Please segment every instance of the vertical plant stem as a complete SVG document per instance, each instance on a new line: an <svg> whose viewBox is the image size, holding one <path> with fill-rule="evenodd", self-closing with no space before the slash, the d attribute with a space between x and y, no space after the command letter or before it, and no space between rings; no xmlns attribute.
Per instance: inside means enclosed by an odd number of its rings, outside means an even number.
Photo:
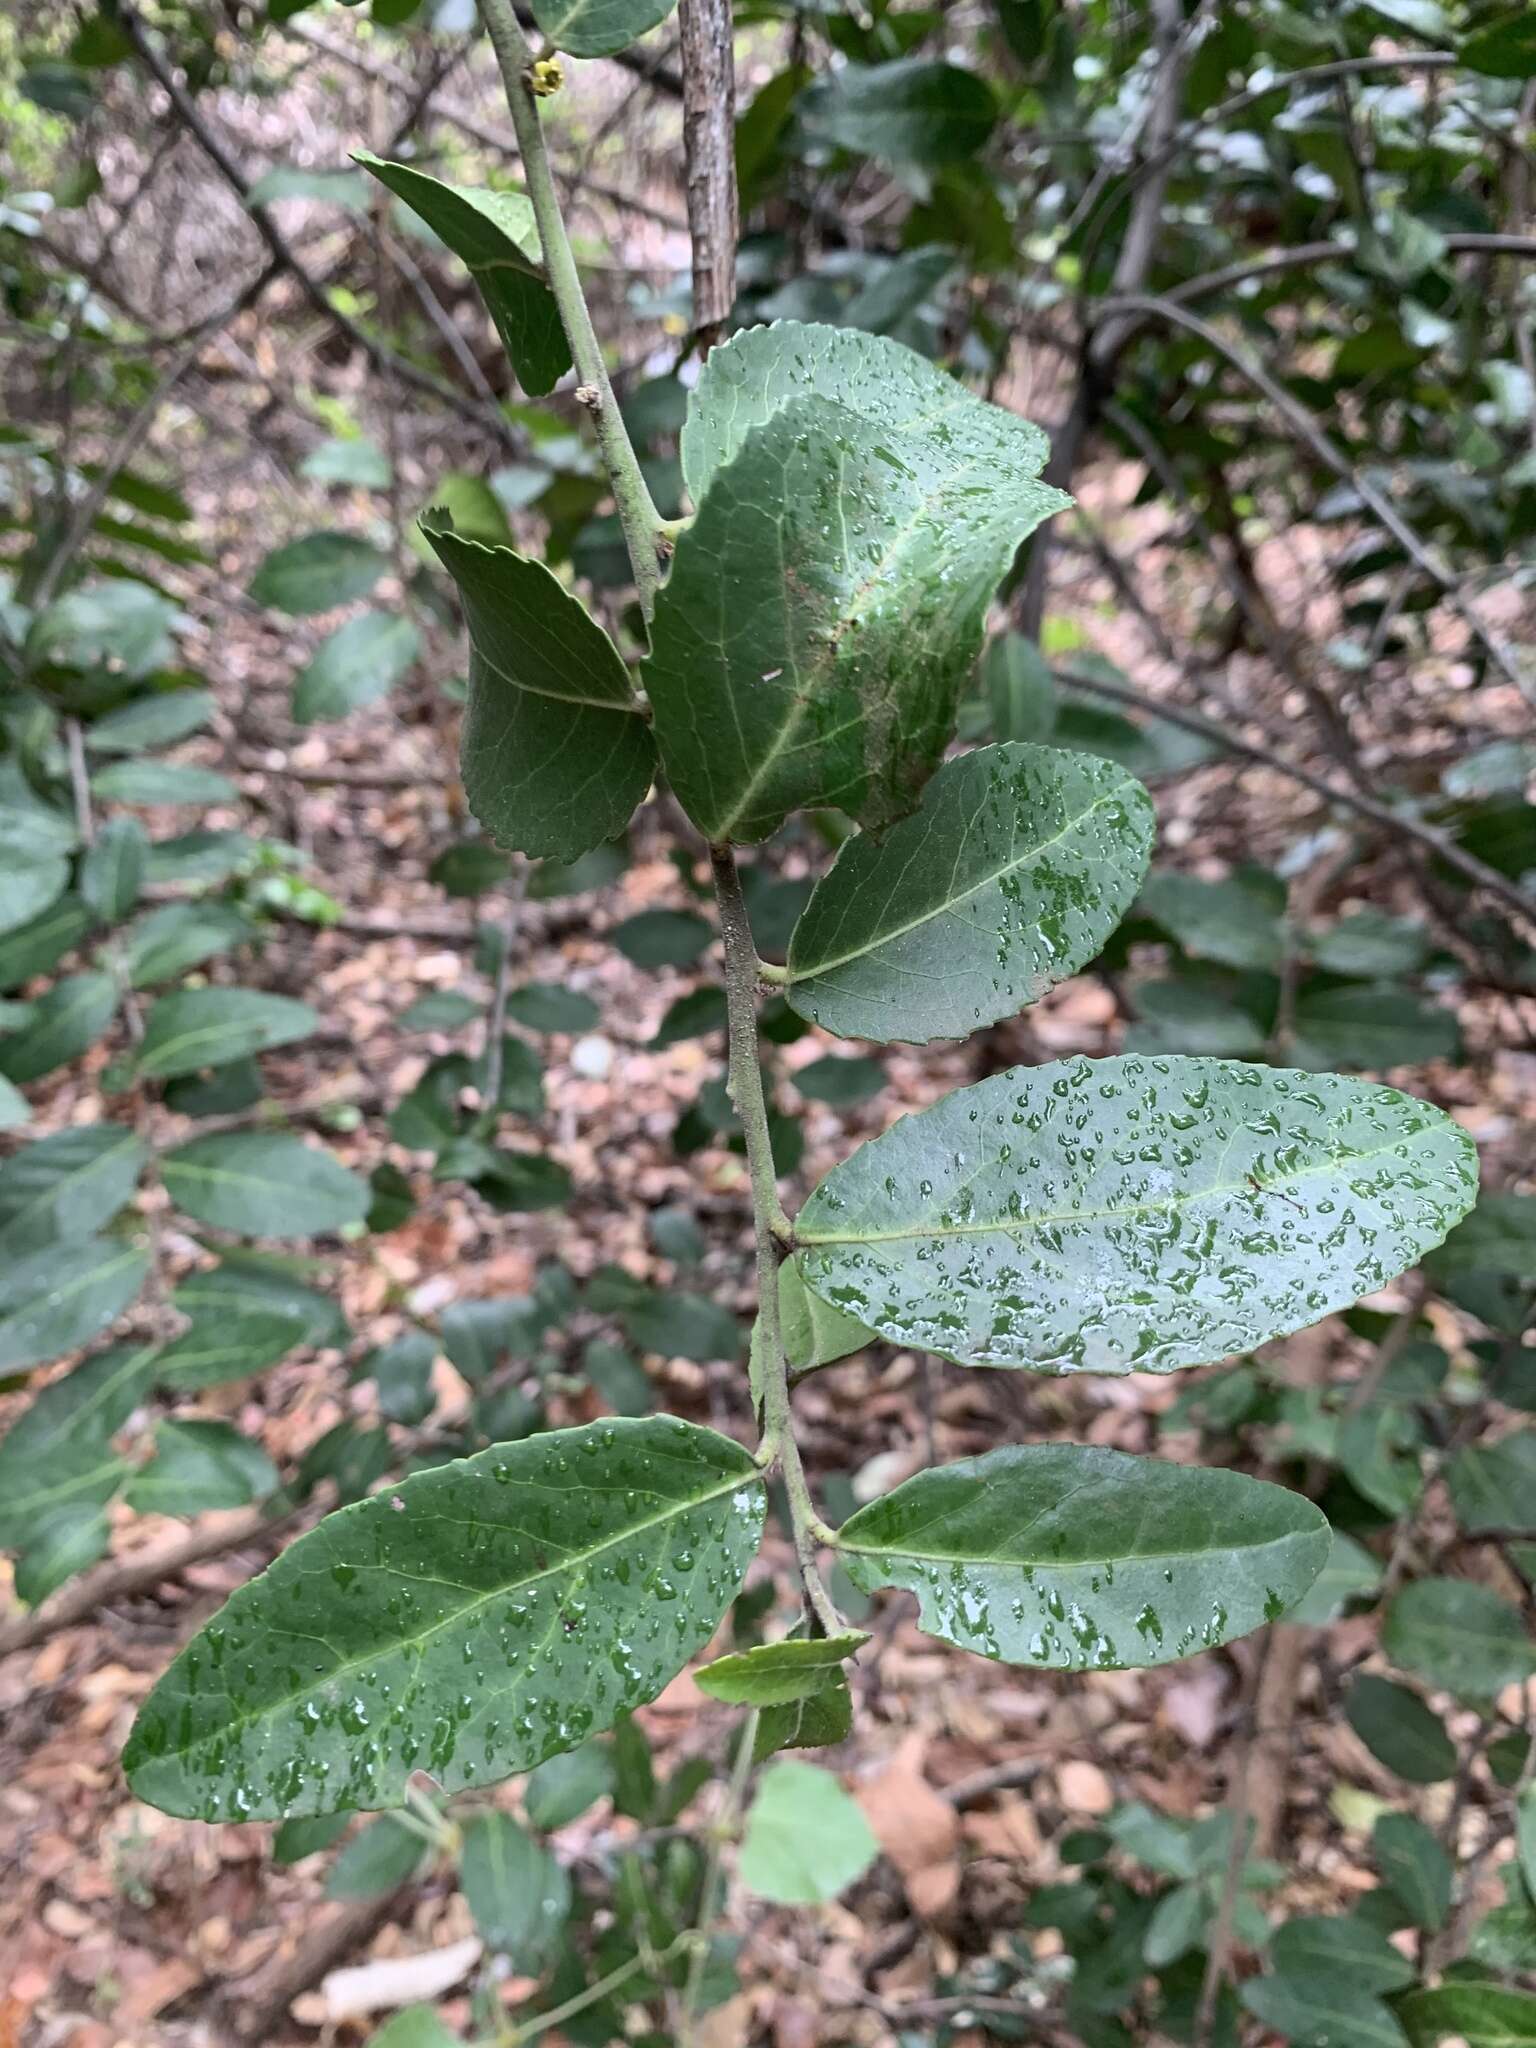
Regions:
<svg viewBox="0 0 1536 2048"><path fill-rule="evenodd" d="M735 81L731 0L680 0L679 23L682 55L687 203L691 243L695 340L704 355L722 338L736 295L736 250L739 237L739 204L734 151Z"/></svg>
<svg viewBox="0 0 1536 2048"><path fill-rule="evenodd" d="M788 1501L794 1545L808 1602L821 1628L833 1634L842 1625L818 1571L816 1550L829 1533L817 1517L795 1438L778 1301L779 1244L791 1236L791 1226L779 1200L766 1103L759 1064L756 1009L757 955L734 855L728 846L711 846L710 857L724 943L728 1030L728 1084L745 1136L753 1212L758 1290L758 1336L754 1349L761 1377L762 1463L779 1465Z"/></svg>
<svg viewBox="0 0 1536 2048"><path fill-rule="evenodd" d="M539 235L546 273L593 417L602 457L610 478L644 616L650 619L661 579L661 523L623 423L585 297L561 211L537 100L527 79L534 56L509 0L479 0L480 12L496 55L523 164L524 176Z"/></svg>
<svg viewBox="0 0 1536 2048"><path fill-rule="evenodd" d="M497 1105L502 1083L505 1058L505 1021L510 988L511 967L529 876L528 862L518 857L507 881L508 902L501 929L501 946L496 968L492 1001L487 1020L482 1055L484 1071L481 1119L486 1129L493 1129L498 1119Z"/></svg>
<svg viewBox="0 0 1536 2048"><path fill-rule="evenodd" d="M679 2048L693 2048L700 2001L709 1952L709 1930L719 1915L724 1897L724 1849L739 1830L759 1723L759 1710L750 1709L741 1727L724 1804L713 1825L700 1894L689 1966L682 1995L677 2032Z"/></svg>

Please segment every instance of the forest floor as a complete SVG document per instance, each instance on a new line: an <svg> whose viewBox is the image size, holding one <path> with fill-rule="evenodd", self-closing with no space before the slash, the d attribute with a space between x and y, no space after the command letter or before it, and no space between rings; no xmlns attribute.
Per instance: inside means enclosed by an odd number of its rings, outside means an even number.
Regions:
<svg viewBox="0 0 1536 2048"><path fill-rule="evenodd" d="M743 1990L709 2022L713 2048L766 2038L780 2048L891 2043L897 2030L955 2014L948 1974L1019 1936L1028 1896L1059 1873L1062 1835L1135 1798L1181 1818L1210 1812L1240 1784L1264 1849L1279 1849L1290 1873L1284 1903L1326 1909L1374 1882L1354 1791L1399 1794L1338 1714L1339 1673L1371 1652L1373 1621L1273 1631L1163 1671L1061 1677L992 1665L919 1636L904 1600L884 1607L857 1670L855 1739L826 1758L858 1794L886 1855L840 1904L792 1916L733 1899ZM362 2039L366 2026L330 2027L323 1976L338 1964L444 1948L473 1930L446 1875L362 1906L325 1902L320 1861L276 1867L267 1825L214 1828L167 1818L130 1797L117 1760L134 1711L175 1650L275 1548L237 1515L247 1540L0 1658L0 2048L98 2048ZM301 529L250 418L230 416L203 490L219 567L189 587L193 660L220 694L217 731L188 752L237 775L244 800L224 821L293 844L344 914L331 930L291 924L272 938L259 973L264 985L304 995L326 1019L320 1038L270 1058L272 1095L313 1122L351 1104L361 1122L327 1141L367 1168L390 1151L382 1117L445 1039L402 1039L391 1020L424 990L486 987L472 964L472 925L509 909L496 896L454 905L425 873L458 819L451 707L432 687L314 735L290 727L283 707L311 631L283 633L239 596L266 544ZM638 825L631 865L610 891L512 910L515 975L586 991L603 1013L594 1033L549 1040L547 1141L577 1186L567 1209L507 1220L416 1172L413 1217L326 1260L349 1318L377 1344L404 1310L429 1319L452 1301L519 1293L549 1257L582 1276L608 1261L667 1286L676 1276L645 1230L649 1213L674 1202L699 1214L710 1249L687 1283L744 1312L750 1305L749 1217L741 1161L721 1145L678 1159L671 1127L719 1056L716 1040L648 1047L663 1012L700 971L638 970L604 941L609 928L641 909L689 905L663 820ZM1046 1381L886 1353L829 1369L797 1396L813 1480L845 1477L860 1496L886 1489L923 1464L1043 1435L1194 1458L1196 1441L1157 1428L1180 1389L1164 1379ZM1113 982L1085 974L970 1048L887 1051L887 1092L850 1112L810 1104L798 1190L893 1115L1007 1063L1117 1050L1125 1021ZM1444 1104L1480 1139L1491 1180L1531 1153L1536 1055L1503 997L1464 999L1465 1060L1391 1077ZM1297 839L1298 792L1281 778L1216 762L1159 789L1162 841L1183 867L1277 853ZM233 1416L285 1467L345 1414L365 1414L373 1392L331 1351L205 1395L205 1413ZM1089 566L1066 574L1056 609L1151 688L1171 682ZM658 1404L746 1435L750 1418L743 1370L650 1357ZM662 1760L724 1750L732 1719L682 1675L639 1718ZM1273 1350L1298 1385L1358 1371L1362 1349L1337 1320ZM68 1071L39 1110L39 1132L101 1113L91 1061ZM571 1861L612 1849L630 1826L599 1807L556 1838ZM124 1515L115 1562L178 1539L182 1525ZM1091 497L1115 518L1125 478L1107 469ZM440 1360L442 1413L467 1403L467 1389ZM1176 549L1143 559L1149 579L1178 577ZM1452 1785L1419 1794L1425 1818L1443 1820ZM827 1049L812 1036L783 1055L791 1066ZM1466 1338L1448 1314L1438 1335L1453 1352ZM0 1651L14 1606L0 1581ZM788 1548L774 1538L766 1560L783 1574Z"/></svg>

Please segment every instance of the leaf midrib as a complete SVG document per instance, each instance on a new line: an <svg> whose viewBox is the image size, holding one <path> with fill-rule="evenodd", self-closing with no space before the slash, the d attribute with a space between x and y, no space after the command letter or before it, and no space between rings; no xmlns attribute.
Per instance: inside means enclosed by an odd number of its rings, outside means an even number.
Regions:
<svg viewBox="0 0 1536 2048"><path fill-rule="evenodd" d="M119 1126L121 1136L103 1149L91 1153L83 1163L63 1169L49 1181L35 1189L30 1198L8 1213L0 1211L0 1249L19 1224L46 1213L65 1192L86 1182L100 1170L118 1161L123 1153L139 1150L138 1134L127 1128ZM15 1155L14 1164L26 1158L26 1152ZM59 1238L52 1242L81 1241ZM83 1238L96 1233L87 1231Z"/></svg>
<svg viewBox="0 0 1536 2048"><path fill-rule="evenodd" d="M797 970L791 953L786 988L818 978L885 946L891 945L925 924L956 909L976 895L1036 861L1105 806L1124 798L1124 781L1112 791L1099 796L1064 823L1057 832L1001 864L962 891L925 910L904 923L874 934L866 943L851 948L841 954Z"/></svg>
<svg viewBox="0 0 1536 2048"><path fill-rule="evenodd" d="M1061 1575L1073 1572L1091 1572L1107 1566L1154 1564L1218 1555L1244 1555L1324 1534L1318 1528L1299 1528L1241 1546L1213 1543L1205 1551L1191 1549L1102 1553L1090 1559L1060 1561L957 1552L936 1552L920 1550L897 1541L883 1546L844 1541L836 1534L831 1547L847 1554L884 1558L905 1558L916 1562L1004 1567L1028 1567L1031 1571Z"/></svg>
<svg viewBox="0 0 1536 2048"><path fill-rule="evenodd" d="M1023 1237L1055 1224L1107 1222L1165 1210L1181 1211L1213 1198L1245 1193L1267 1194L1349 1166L1364 1164L1434 1132L1421 1129L1372 1149L1326 1160L1289 1174L1271 1177L1256 1189L1248 1182L1216 1183L1182 1197L1176 1194L1110 1208L1046 1213L971 1225L920 1225L893 1231L813 1234L796 1227L796 1244L804 1249L828 1245L855 1245L995 1234Z"/></svg>
<svg viewBox="0 0 1536 2048"><path fill-rule="evenodd" d="M524 1577L505 1582L473 1598L418 1634L401 1636L369 1652L344 1660L311 1682L248 1713L234 1716L180 1748L163 1750L142 1760L141 1769L193 1754L204 1742L225 1740L233 1733L283 1712L316 1691L390 1655L409 1654L419 1657L425 1645L441 1631L468 1620L493 1602L568 1571L584 1568L604 1553L745 1486L762 1485L762 1473L752 1466L702 1493L673 1503L667 1511L627 1525L602 1541ZM358 1570L390 1571L389 1565L359 1565Z"/></svg>

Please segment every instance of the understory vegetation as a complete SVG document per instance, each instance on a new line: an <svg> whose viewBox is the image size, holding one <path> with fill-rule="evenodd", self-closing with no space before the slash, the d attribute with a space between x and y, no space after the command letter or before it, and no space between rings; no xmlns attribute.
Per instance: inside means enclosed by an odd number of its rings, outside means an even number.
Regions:
<svg viewBox="0 0 1536 2048"><path fill-rule="evenodd" d="M0 1841L0 2042L358 2041L382 2048L1033 2041L1092 2047L1507 2048L1536 2040L1536 665L1536 15L1490 0L899 3L895 0L81 0L0 23L0 496Z"/></svg>

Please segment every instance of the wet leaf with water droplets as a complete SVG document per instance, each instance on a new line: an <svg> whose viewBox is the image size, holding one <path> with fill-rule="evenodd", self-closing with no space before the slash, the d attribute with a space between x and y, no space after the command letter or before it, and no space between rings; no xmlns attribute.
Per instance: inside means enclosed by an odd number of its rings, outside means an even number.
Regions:
<svg viewBox="0 0 1536 2048"><path fill-rule="evenodd" d="M1027 743L990 746L944 764L928 784L919 810L878 840L861 834L846 842L795 927L789 951L786 999L799 1013L839 1036L912 1042L965 1035L1015 1013L1094 958L1132 901L1145 870L1154 826L1153 804L1138 782L1113 763Z"/></svg>
<svg viewBox="0 0 1536 2048"><path fill-rule="evenodd" d="M920 1474L857 1512L837 1534L838 1553L855 1584L865 1591L900 1586L917 1594L922 1628L956 1645L1002 1661L1061 1669L1114 1669L1167 1663L1235 1639L1285 1613L1311 1585L1328 1557L1330 1532L1323 1514L1299 1493L1231 1471L1186 1468L1092 1446L1043 1444L1010 1446Z"/></svg>
<svg viewBox="0 0 1536 2048"><path fill-rule="evenodd" d="M677 1418L615 1419L538 1436L417 1474L394 1489L333 1513L235 1596L174 1663L141 1710L123 1760L137 1795L167 1811L215 1821L398 1807L413 1771L429 1773L445 1791L496 1782L580 1742L659 1690L706 1642L736 1594L761 1534L764 1495L754 1460L735 1442Z"/></svg>
<svg viewBox="0 0 1536 2048"><path fill-rule="evenodd" d="M456 534L446 514L428 513L421 529L457 585L467 618L471 645L469 700L460 747L466 795L473 813L503 848L570 862L621 831L651 784L655 754L622 658L606 633L542 563Z"/></svg>
<svg viewBox="0 0 1536 2048"><path fill-rule="evenodd" d="M1070 501L1038 479L1046 451L1040 430L978 399L929 361L888 340L855 331L785 323L753 330L714 350L701 376L684 437L685 473L700 510L679 539L671 573L657 603L651 654L643 669L663 761L682 806L712 840L760 841L799 807L837 805L873 827L909 811L949 741L958 694L980 652L986 606L1023 538Z"/></svg>
<svg viewBox="0 0 1536 2048"><path fill-rule="evenodd" d="M813 1292L892 1339L971 1363L1064 1373L1162 1371L1212 1361L1296 1330L1384 1285L1443 1237L1476 1197L1476 1154L1471 1139L1440 1111L1386 1087L1348 1079L1196 1058L1131 1056L1009 1069L902 1120L833 1170L812 1195L796 1221L800 1271Z"/></svg>

